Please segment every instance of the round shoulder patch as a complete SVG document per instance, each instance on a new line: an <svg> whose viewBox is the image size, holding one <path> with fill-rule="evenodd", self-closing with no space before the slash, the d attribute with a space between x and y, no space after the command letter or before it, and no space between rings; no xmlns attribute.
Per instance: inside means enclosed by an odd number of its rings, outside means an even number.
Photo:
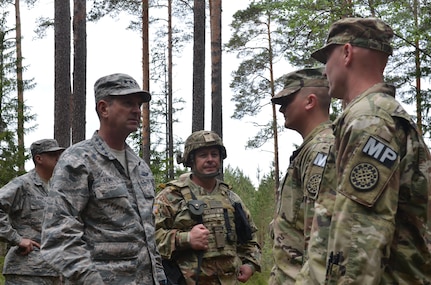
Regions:
<svg viewBox="0 0 431 285"><path fill-rule="evenodd" d="M359 191L366 192L372 190L377 184L379 180L379 172L377 168L373 165L369 163L360 163L354 167L351 171L350 176L350 182L355 189Z"/></svg>
<svg viewBox="0 0 431 285"><path fill-rule="evenodd" d="M306 187L307 191L309 195L309 198L314 199L316 199L321 180L321 175L319 174L313 174L308 180Z"/></svg>

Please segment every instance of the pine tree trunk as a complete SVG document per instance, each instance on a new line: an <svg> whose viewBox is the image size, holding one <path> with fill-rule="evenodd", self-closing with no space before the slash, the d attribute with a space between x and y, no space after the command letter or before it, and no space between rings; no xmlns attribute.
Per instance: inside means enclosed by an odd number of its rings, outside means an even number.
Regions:
<svg viewBox="0 0 431 285"><path fill-rule="evenodd" d="M222 137L222 54L221 50L222 46L221 33L221 17L222 9L221 0L210 0L210 16L211 38L211 68L212 72L211 75L212 83L211 81L212 91L212 113L211 130L217 133Z"/></svg>
<svg viewBox="0 0 431 285"><path fill-rule="evenodd" d="M20 3L19 0L16 0L15 3L16 35L16 50L17 56L16 60L17 80L18 105L17 116L18 120L17 127L18 149L18 168L20 172L25 172L25 162L24 129L24 94L23 77L22 56L21 33Z"/></svg>
<svg viewBox="0 0 431 285"><path fill-rule="evenodd" d="M74 51L73 74L72 114L72 143L76 143L85 139L86 127L86 64L87 60L86 39L86 0L74 0L73 34Z"/></svg>
<svg viewBox="0 0 431 285"><path fill-rule="evenodd" d="M54 19L54 24L55 36L54 40L55 44L55 78L54 87L55 91L54 130L54 137L62 147L66 147L70 145L70 117L71 80L70 71L71 43L70 20L71 16L70 11L70 5L69 1L59 0L54 0L54 7L55 12Z"/></svg>
<svg viewBox="0 0 431 285"><path fill-rule="evenodd" d="M194 0L194 36L193 59L193 100L192 123L192 132L204 129L205 105L205 4L206 0Z"/></svg>
<svg viewBox="0 0 431 285"><path fill-rule="evenodd" d="M149 66L149 34L148 30L149 18L148 10L149 4L148 0L142 0L142 41L143 45L142 49L143 53L142 55L143 71L143 89L149 91L150 91ZM142 105L142 154L143 158L148 165L150 164L150 113L149 102Z"/></svg>

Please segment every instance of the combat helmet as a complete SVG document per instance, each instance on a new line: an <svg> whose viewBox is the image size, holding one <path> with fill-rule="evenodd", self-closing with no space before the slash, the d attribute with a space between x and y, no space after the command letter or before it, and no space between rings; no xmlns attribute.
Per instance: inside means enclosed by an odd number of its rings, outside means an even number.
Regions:
<svg viewBox="0 0 431 285"><path fill-rule="evenodd" d="M181 154L177 159L177 163L182 163L186 167L192 167L192 161L191 156L193 152L200 148L204 147L217 146L220 151L220 155L222 160L226 158L227 156L226 148L224 146L222 140L218 134L214 132L210 131L201 130L192 133L185 141L184 152L181 158Z"/></svg>

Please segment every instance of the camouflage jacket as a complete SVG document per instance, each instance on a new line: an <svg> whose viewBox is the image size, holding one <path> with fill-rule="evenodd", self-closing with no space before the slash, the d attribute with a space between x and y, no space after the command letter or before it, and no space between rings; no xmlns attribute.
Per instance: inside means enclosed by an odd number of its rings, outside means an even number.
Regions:
<svg viewBox="0 0 431 285"><path fill-rule="evenodd" d="M334 124L335 143L327 162L321 187L322 199L317 201L309 249L310 259L301 272L300 284L431 284L431 254L427 244L430 240L429 224L430 220L430 205L431 186L430 182L431 160L429 151L411 118L395 99L393 87L385 84L377 84L353 100ZM327 243L327 251L321 248Z"/></svg>
<svg viewBox="0 0 431 285"><path fill-rule="evenodd" d="M27 173L15 178L3 187L0 190L0 239L11 246L5 258L3 274L13 274L37 276L58 276L58 273L41 257L39 249L35 248L29 254L24 256L20 254L18 245L23 237L41 243L41 232L43 216L43 212L48 194L47 188L45 184L40 178L34 168Z"/></svg>
<svg viewBox="0 0 431 285"><path fill-rule="evenodd" d="M64 151L55 168L50 183L50 199L46 209L42 232L42 253L45 259L61 272L74 284L156 284L165 278L155 241L154 217L152 211L154 200L154 180L148 165L134 153L130 147L126 145L126 155L129 175L111 152L108 146L96 132L91 139L73 145Z"/></svg>
<svg viewBox="0 0 431 285"><path fill-rule="evenodd" d="M210 230L209 243L209 250L204 253L199 280L203 284L220 284L225 285L238 284L237 275L240 265L247 263L252 265L256 270L260 271L261 252L256 235L257 229L247 209L238 195L231 191L225 183L218 180L216 188L209 194L201 187L193 183L189 177L184 179L172 181L157 195L154 210L156 221L156 239L162 258L175 261L179 266L187 284L194 284L196 268L198 264L196 252L191 249L187 239L188 232L198 223L191 215L187 205L187 201L181 192L181 188L187 188L192 191L197 199L205 202L208 210L204 215L210 216L208 220L205 216L202 223ZM240 246L234 241L227 240L227 231L224 219L221 223L224 241L223 246L218 248L215 244L214 227L210 223L211 216L216 218L217 212L209 205L215 201L220 202L229 213L233 210L232 203L237 202L242 204L253 231L252 240ZM235 224L230 226L235 232Z"/></svg>
<svg viewBox="0 0 431 285"><path fill-rule="evenodd" d="M321 177L326 161L327 154L333 141L333 133L330 121L318 125L304 140L300 147L293 152L287 172L277 192L277 198L275 215L270 227L271 235L273 239L273 245L274 267L271 273L270 284L294 284L296 276L300 270L305 260L305 250L307 247L312 220L314 213L314 202L318 194Z"/></svg>

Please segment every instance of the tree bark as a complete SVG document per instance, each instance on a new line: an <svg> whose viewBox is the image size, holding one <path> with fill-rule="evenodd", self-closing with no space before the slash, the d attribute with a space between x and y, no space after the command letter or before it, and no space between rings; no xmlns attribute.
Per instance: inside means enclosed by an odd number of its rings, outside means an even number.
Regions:
<svg viewBox="0 0 431 285"><path fill-rule="evenodd" d="M71 41L70 20L71 16L70 11L70 5L69 1L59 0L54 0L54 7L55 12L54 19L54 26L55 34L54 38L55 46L55 50L54 54L55 60L55 70L54 95L55 99L54 122L54 137L62 147L66 147L70 145L70 113L71 83L70 69L71 65L70 61L71 51Z"/></svg>
<svg viewBox="0 0 431 285"><path fill-rule="evenodd" d="M211 130L217 133L222 137L222 75L222 53L221 24L221 19L222 7L221 0L210 0L210 16L211 38L211 75L212 83L211 81L212 91L212 113Z"/></svg>
<svg viewBox="0 0 431 285"><path fill-rule="evenodd" d="M194 35L193 58L193 100L192 123L192 132L204 129L205 107L205 4L206 0L194 0Z"/></svg>
<svg viewBox="0 0 431 285"><path fill-rule="evenodd" d="M143 44L142 53L143 83L143 89L148 91L150 90L149 65L149 35L148 31L149 17L148 10L149 4L148 0L142 0L142 42ZM150 113L149 102L142 105L142 154L143 158L148 165L150 165Z"/></svg>
<svg viewBox="0 0 431 285"><path fill-rule="evenodd" d="M21 33L20 3L20 0L15 0L15 9L16 31L16 50L17 56L16 61L17 83L17 97L18 101L17 120L17 128L18 150L18 167L19 171L25 171L25 163L24 154L25 150L24 141L24 86L23 77L22 56Z"/></svg>
<svg viewBox="0 0 431 285"><path fill-rule="evenodd" d="M73 84L72 105L72 143L76 143L85 139L86 127L86 64L87 60L86 37L86 0L74 0L73 34L74 50Z"/></svg>
<svg viewBox="0 0 431 285"><path fill-rule="evenodd" d="M168 108L167 113L168 117L167 124L168 128L167 129L167 140L168 144L167 145L168 155L167 159L168 163L167 172L168 180L174 179L174 154L173 147L174 149L173 136L173 75L173 59L172 30L172 0L168 0Z"/></svg>

